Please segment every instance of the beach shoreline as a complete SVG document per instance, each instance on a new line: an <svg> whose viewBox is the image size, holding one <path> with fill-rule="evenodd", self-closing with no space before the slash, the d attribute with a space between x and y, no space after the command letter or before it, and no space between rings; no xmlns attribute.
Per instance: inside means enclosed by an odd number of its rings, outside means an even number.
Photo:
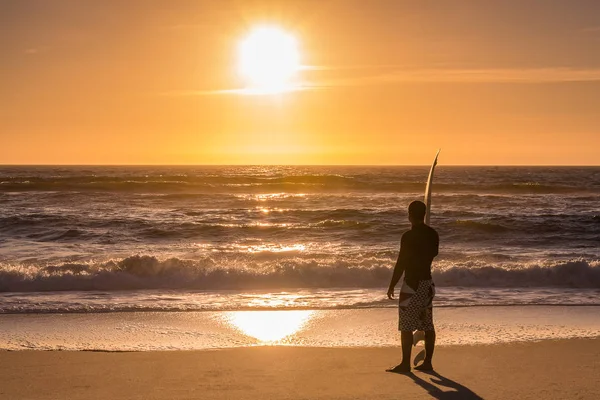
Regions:
<svg viewBox="0 0 600 400"><path fill-rule="evenodd" d="M285 346L261 346L214 350L139 352L45 351L0 351L0 398L7 399L220 399L232 398L241 399L272 398L297 399L335 399L366 398L389 399L407 398L466 399L540 398L551 399L594 399L600 396L597 378L600 368L600 338L589 339L551 340L484 345L438 346L434 360L436 376L418 372L407 375L389 374L384 370L400 361L400 348L328 348Z"/></svg>
<svg viewBox="0 0 600 400"><path fill-rule="evenodd" d="M239 311L82 313L48 314L0 314L0 350L66 350L135 351L194 350L279 345L334 348L339 347L387 347L400 345L400 336L397 330L397 308L369 308L365 309ZM594 338L600 336L599 306L578 307L570 306L518 306L514 307L450 307L434 308L438 345L486 344L535 341L549 339Z"/></svg>

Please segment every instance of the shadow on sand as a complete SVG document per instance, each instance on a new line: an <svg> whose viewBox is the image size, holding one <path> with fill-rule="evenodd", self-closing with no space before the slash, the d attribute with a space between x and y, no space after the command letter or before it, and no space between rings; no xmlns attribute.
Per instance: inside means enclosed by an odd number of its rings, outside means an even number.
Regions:
<svg viewBox="0 0 600 400"><path fill-rule="evenodd" d="M411 372L412 373L400 374L411 378L415 383L425 389L432 398L442 400L451 400L455 399L468 400L480 400L484 399L466 387L452 380L445 377L434 371L426 372L419 373L428 375L432 377L430 382ZM435 385L443 386L454 390L445 391Z"/></svg>

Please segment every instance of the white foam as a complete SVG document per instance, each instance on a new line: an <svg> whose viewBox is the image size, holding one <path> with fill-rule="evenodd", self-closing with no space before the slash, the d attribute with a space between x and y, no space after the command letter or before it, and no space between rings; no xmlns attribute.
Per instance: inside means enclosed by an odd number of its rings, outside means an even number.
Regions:
<svg viewBox="0 0 600 400"><path fill-rule="evenodd" d="M200 259L181 259L177 258L161 259L151 256L132 256L119 260L100 263L69 263L53 266L0 264L0 292L15 292L97 290L103 291L145 289L274 289L297 288L334 288L338 287L355 288L386 287L391 275L391 261L374 257L360 262L343 256L327 259L297 257L295 252L271 252L267 258L261 251L257 255L250 254L245 258L237 257L220 260L215 257L204 257ZM443 261L434 263L433 279L438 286L503 287L553 287L600 288L600 260L573 259L566 261L545 260L522 263L512 261L491 263L484 261L465 261L461 262Z"/></svg>

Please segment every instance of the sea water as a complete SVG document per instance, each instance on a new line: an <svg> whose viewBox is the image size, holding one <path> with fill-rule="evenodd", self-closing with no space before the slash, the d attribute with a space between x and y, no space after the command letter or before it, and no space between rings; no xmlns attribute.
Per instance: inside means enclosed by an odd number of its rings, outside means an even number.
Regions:
<svg viewBox="0 0 600 400"><path fill-rule="evenodd" d="M406 207L413 200L422 198L429 167L302 167L290 166L140 167L30 167L0 166L0 314L40 314L162 312L236 312L244 310L319 310L338 313L393 308L397 304L384 298L403 232L409 229ZM440 254L434 262L433 273L438 290L436 307L543 306L600 306L600 167L447 167L439 165L434 180L431 225L440 233Z"/></svg>

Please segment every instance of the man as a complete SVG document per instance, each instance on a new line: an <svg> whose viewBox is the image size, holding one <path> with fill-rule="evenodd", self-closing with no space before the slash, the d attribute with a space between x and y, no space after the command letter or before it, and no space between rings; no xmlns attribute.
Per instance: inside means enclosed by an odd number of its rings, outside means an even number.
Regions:
<svg viewBox="0 0 600 400"><path fill-rule="evenodd" d="M436 231L424 223L427 206L422 201L414 201L409 205L408 216L411 223L411 230L404 233L401 239L401 247L387 294L388 298L393 299L395 287L404 272L404 280L399 297L399 328L401 332L402 354L402 363L388 371L403 373L410 372L411 347L413 346L413 331L425 331L425 347L426 355L423 363L414 369L422 371L433 371L432 360L436 337L433 323L432 302L435 292L435 286L432 280L431 270L432 260L438 255L439 237Z"/></svg>

